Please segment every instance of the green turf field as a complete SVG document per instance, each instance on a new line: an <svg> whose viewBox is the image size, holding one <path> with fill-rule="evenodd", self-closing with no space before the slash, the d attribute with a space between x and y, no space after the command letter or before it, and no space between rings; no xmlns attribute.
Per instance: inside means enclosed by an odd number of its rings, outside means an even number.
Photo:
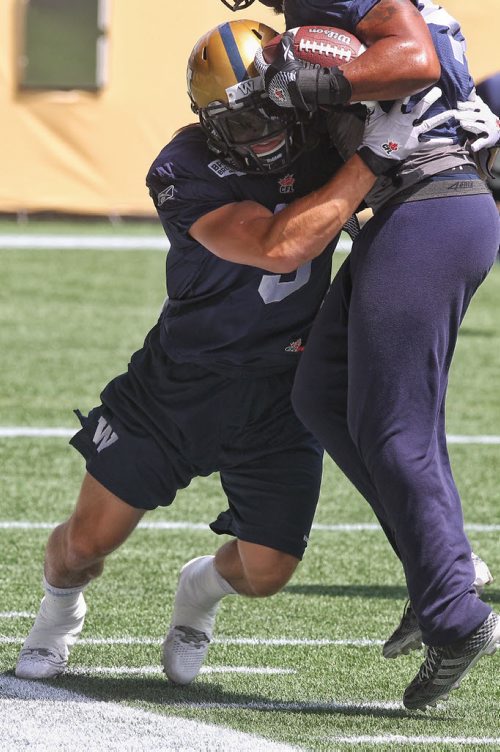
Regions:
<svg viewBox="0 0 500 752"><path fill-rule="evenodd" d="M406 596L401 570L366 504L327 460L320 505L308 552L294 579L281 594L261 601L227 597L221 608L205 671L189 689L171 688L159 670L160 643L168 620L179 566L191 557L213 552L221 541L197 523L208 523L226 505L216 476L191 483L171 508L152 512L128 542L109 558L104 576L87 590L88 614L83 638L74 650L69 673L51 685L91 698L147 711L158 717L181 717L253 734L302 750L397 750L500 749L500 657L484 658L446 704L424 714L408 713L401 704L403 690L420 666L420 654L386 662L381 655L381 643L398 623ZM109 378L126 368L128 358L155 321L164 298L164 255L159 251L51 250L2 250L0 417L0 427L77 427L71 409L86 411L98 402L99 391ZM9 697L17 696L11 668L38 606L44 546L50 526L70 513L83 472L80 458L63 437L8 437L0 435L0 682ZM500 267L498 263L475 299L463 325L452 375L448 403L448 434L459 438L449 446L473 546L500 578L499 474L500 470L500 316ZM126 225L118 229L99 224L91 229L97 234L160 235L154 227ZM82 225L56 225L54 232L91 234ZM484 597L500 609L500 590L495 582ZM215 736L205 749L237 749ZM53 231L47 223L22 229L24 233ZM2 221L0 234L18 232L18 227ZM137 740L130 750L160 749ZM470 437L494 437L497 443L474 443ZM2 741L2 729L12 719L0 721L0 749L11 751ZM187 740L175 749L191 750Z"/></svg>

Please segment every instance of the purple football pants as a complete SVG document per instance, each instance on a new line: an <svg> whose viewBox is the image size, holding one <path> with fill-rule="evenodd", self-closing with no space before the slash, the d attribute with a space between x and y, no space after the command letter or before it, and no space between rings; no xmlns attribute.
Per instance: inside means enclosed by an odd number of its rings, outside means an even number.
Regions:
<svg viewBox="0 0 500 752"><path fill-rule="evenodd" d="M450 466L445 435L445 399L450 366L460 324L472 297L493 264L499 247L500 227L498 212L489 194L415 201L383 209L365 225L334 281L315 322L299 365L292 398L298 415L372 507L403 564L411 602L427 644L442 646L466 636L486 619L491 609L478 598L472 585L475 575L469 542L464 531L461 504Z"/></svg>

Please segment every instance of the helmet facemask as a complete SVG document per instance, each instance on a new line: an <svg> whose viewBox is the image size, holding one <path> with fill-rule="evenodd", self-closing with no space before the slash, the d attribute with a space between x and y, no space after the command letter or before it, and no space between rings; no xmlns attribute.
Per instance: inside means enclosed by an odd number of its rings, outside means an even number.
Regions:
<svg viewBox="0 0 500 752"><path fill-rule="evenodd" d="M278 107L268 100L265 94L259 93L246 98L247 99L231 107L215 101L199 112L201 124L209 138L208 143L209 147L231 166L246 173L271 173L284 171L292 163L303 150L305 142L304 130L294 110L287 110Z"/></svg>

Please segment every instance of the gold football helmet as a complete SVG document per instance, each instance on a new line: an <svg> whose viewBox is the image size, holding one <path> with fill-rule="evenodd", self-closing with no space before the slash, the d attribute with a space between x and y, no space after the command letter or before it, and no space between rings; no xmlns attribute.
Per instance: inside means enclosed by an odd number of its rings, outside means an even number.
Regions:
<svg viewBox="0 0 500 752"><path fill-rule="evenodd" d="M187 85L193 111L199 115L200 122L207 135L209 148L232 166L244 172L277 172L285 169L302 150L305 140L302 124L303 116L294 110L277 107L269 100L260 77L254 65L254 57L257 50L277 35L276 31L262 23L246 20L238 20L221 24L208 32L198 40L189 58L187 69Z"/></svg>

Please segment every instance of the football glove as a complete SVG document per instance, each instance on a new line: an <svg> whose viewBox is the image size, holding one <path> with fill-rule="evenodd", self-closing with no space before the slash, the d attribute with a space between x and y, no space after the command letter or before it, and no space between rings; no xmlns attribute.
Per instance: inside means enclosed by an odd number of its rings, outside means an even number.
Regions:
<svg viewBox="0 0 500 752"><path fill-rule="evenodd" d="M459 102L454 114L463 129L476 137L469 140L470 148L480 174L484 177L494 178L493 169L500 145L500 117L494 114L474 89L466 102Z"/></svg>
<svg viewBox="0 0 500 752"><path fill-rule="evenodd" d="M442 93L438 87L432 87L409 113L406 107L410 97L395 102L390 111L386 115L377 102L374 107L369 109L362 142L357 153L375 175L381 175L390 171L396 167L420 146L420 136L425 133L450 119L455 113L451 110L445 111L422 121L422 117L432 104L438 100Z"/></svg>
<svg viewBox="0 0 500 752"><path fill-rule="evenodd" d="M472 151L476 152L484 148L500 146L500 117L492 112L491 110L476 92L473 90L467 102L458 102L457 109L454 113L462 128L477 137L471 141L471 147Z"/></svg>
<svg viewBox="0 0 500 752"><path fill-rule="evenodd" d="M285 31L277 48L275 60L270 65L264 60L263 51L259 48L256 54L254 62L257 69L264 81L264 86L270 99L277 105L283 107L293 107L308 111L315 111L319 105L331 105L347 103L350 99L352 94L351 84L337 67L328 68L308 66L295 57L293 50L293 37Z"/></svg>

